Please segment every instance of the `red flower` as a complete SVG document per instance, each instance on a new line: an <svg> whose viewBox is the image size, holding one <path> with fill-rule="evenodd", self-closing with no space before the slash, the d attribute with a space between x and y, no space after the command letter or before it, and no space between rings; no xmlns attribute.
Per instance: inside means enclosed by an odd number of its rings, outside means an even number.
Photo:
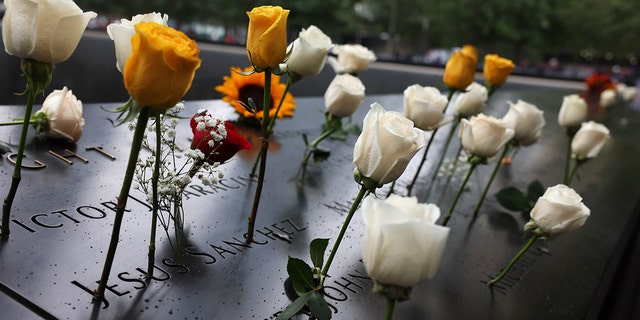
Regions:
<svg viewBox="0 0 640 320"><path fill-rule="evenodd" d="M239 134L236 127L229 121L224 121L224 130L222 127L222 121L218 119L213 118L204 111L198 113L191 118L190 123L191 128L194 135L191 147L193 149L197 149L204 153L206 161L212 164L216 162L223 163L228 160L241 150L251 150L252 146L246 138ZM200 123L201 130L197 130Z"/></svg>
<svg viewBox="0 0 640 320"><path fill-rule="evenodd" d="M605 74L596 72L591 75L585 79L586 89L587 93L596 93L598 94L607 89L615 89L615 82L613 82L609 74Z"/></svg>

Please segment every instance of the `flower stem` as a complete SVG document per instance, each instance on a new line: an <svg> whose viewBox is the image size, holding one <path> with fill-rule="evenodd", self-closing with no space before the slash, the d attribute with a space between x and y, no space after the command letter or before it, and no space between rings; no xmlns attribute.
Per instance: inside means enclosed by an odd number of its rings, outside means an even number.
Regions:
<svg viewBox="0 0 640 320"><path fill-rule="evenodd" d="M569 186L577 170L581 163L576 159L573 166L569 172L569 174L565 177L564 184L567 186Z"/></svg>
<svg viewBox="0 0 640 320"><path fill-rule="evenodd" d="M269 112L271 97L270 99L271 73L268 69L265 72L264 98L263 105L262 132L262 141L260 153L260 164L258 180L254 196L254 200L251 214L248 218L248 225L247 240L252 242L254 233L255 221L259 205L262 190L264 182L264 178L266 170L266 163L269 144L269 138L270 134L269 127L270 122L269 119Z"/></svg>
<svg viewBox="0 0 640 320"><path fill-rule="evenodd" d="M143 107L140 112L134 133L132 144L124 179L120 193L117 199L117 205L111 238L101 278L99 282L98 288L95 293L95 298L100 301L104 301L104 294L115 255L116 250L119 240L119 236L126 205L136 166L139 153L149 117L149 107Z"/></svg>
<svg viewBox="0 0 640 320"><path fill-rule="evenodd" d="M489 180L486 185L480 198L474 210L474 218L478 213L482 205L488 191L500 167L502 162L502 158L506 155L510 148L510 144L506 144L504 148L503 147L503 151L498 159Z"/></svg>
<svg viewBox="0 0 640 320"><path fill-rule="evenodd" d="M2 240L8 240L10 233L9 221L10 217L11 209L21 178L21 167L26 141L27 134L29 128L30 118L37 90L31 86L28 86L27 101L22 127L17 155L16 157L14 170L12 178L12 182L8 194L3 203L2 224L0 236Z"/></svg>
<svg viewBox="0 0 640 320"><path fill-rule="evenodd" d="M573 138L574 137L577 130L574 128L570 127L566 129L567 136L568 138L568 142L566 150L565 166L564 177L563 181L567 181L569 179L570 171L570 162L572 154L572 150L571 146Z"/></svg>
<svg viewBox="0 0 640 320"><path fill-rule="evenodd" d="M518 260L532 245L540 236L539 235L534 233L532 236L525 245L509 263L505 269L497 276L487 283L488 286L492 286L503 278Z"/></svg>
<svg viewBox="0 0 640 320"><path fill-rule="evenodd" d="M306 146L305 151L305 155L302 161L303 168L305 166L306 166L310 158L313 153L312 151L315 149L318 144L319 143L336 132L339 127L337 126L329 126L324 128L322 133L310 143ZM334 121L332 120L327 120L330 121Z"/></svg>
<svg viewBox="0 0 640 320"><path fill-rule="evenodd" d="M442 225L446 226L453 212L462 192L463 192L464 188L468 181L473 171L477 165L479 163L475 162L472 162L472 163L467 174L464 179L455 197L454 201L451 206L447 214L444 218Z"/></svg>
<svg viewBox="0 0 640 320"><path fill-rule="evenodd" d="M273 128L279 112L292 83L290 77L289 77L286 84L285 88L277 106L276 111L274 114L274 117L270 120L268 128L269 134L273 133Z"/></svg>
<svg viewBox="0 0 640 320"><path fill-rule="evenodd" d="M321 288L326 277L329 269L344 235L349 224L352 219L354 214L357 210L362 200L367 193L367 189L362 184L359 191L356 197L344 221L338 236L331 251L329 256L321 272L320 277L320 286Z"/></svg>
<svg viewBox="0 0 640 320"><path fill-rule="evenodd" d="M274 115L270 120L268 126L268 131L269 135L273 133L273 127L277 118L282 105L291 85L291 80L288 80L285 89L281 98L280 99ZM259 162L262 157L263 150L261 149L258 154L256 158L252 167L251 173L250 175L254 177L257 166ZM270 82L268 87L265 82L265 94L268 88L270 94ZM264 111L264 104L263 109ZM270 104L270 98L269 101Z"/></svg>
<svg viewBox="0 0 640 320"><path fill-rule="evenodd" d="M432 176L432 181L436 178L444 159L454 133L456 129L460 122L460 118L458 116L454 121L454 122L451 126L450 130L446 139L446 141L439 160L435 168L435 170Z"/></svg>
<svg viewBox="0 0 640 320"><path fill-rule="evenodd" d="M420 172L425 162L426 162L427 154L436 134L439 128L435 128L437 129L434 129L425 149L423 156L419 165L411 182L407 187L407 195L411 197L412 190L416 182Z"/></svg>
<svg viewBox="0 0 640 320"><path fill-rule="evenodd" d="M385 316L384 320L391 320L392 318L393 313L395 305L396 300L391 298L387 298L387 302Z"/></svg>
<svg viewBox="0 0 640 320"><path fill-rule="evenodd" d="M0 126L4 126L17 125L23 124L25 123L23 119L15 119L17 120L6 122L0 122ZM29 125L30 124L34 122L31 118L29 121Z"/></svg>
<svg viewBox="0 0 640 320"><path fill-rule="evenodd" d="M153 275L155 259L155 250L156 228L157 223L159 206L158 203L158 181L160 173L160 164L162 160L161 154L162 150L161 146L162 144L161 118L159 115L156 119L155 127L156 131L156 150L154 168L151 181L152 185L152 216L150 236L149 244L147 274L146 275L147 279L151 279Z"/></svg>

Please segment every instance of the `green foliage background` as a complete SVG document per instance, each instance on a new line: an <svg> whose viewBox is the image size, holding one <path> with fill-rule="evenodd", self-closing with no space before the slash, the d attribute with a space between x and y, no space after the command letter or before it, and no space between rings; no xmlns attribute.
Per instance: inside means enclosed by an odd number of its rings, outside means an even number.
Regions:
<svg viewBox="0 0 640 320"><path fill-rule="evenodd" d="M195 21L223 26L228 29L245 28L247 23L246 12L259 5L279 5L291 10L289 21L290 33L293 38L300 29L311 24L318 26L337 43L360 42L375 48L377 52L412 54L424 54L429 48L449 48L468 43L476 45L482 53L497 52L518 62L524 59L539 61L555 56L567 61L578 61L586 56L601 60L607 52L612 59L603 62L626 63L633 57L640 57L640 0L507 0L329 0L209 0L203 1L151 0L76 0L83 9L115 17L129 17L135 14L153 11L167 13L178 25ZM380 34L394 35L380 38Z"/></svg>

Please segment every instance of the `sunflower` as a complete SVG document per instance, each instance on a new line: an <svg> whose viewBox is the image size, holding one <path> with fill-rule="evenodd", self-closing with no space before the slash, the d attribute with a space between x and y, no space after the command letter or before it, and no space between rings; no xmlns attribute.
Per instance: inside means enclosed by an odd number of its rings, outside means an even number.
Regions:
<svg viewBox="0 0 640 320"><path fill-rule="evenodd" d="M249 75L244 75L240 72L248 73L253 69L249 66L243 70L237 67L231 67L230 76L224 76L224 83L215 87L215 90L223 94L222 100L232 105L239 114L246 118L251 118L256 117L261 119L263 114L263 107L265 79L263 73L253 73ZM280 76L271 74L271 102L269 110L269 116L274 118L279 101L285 93L286 85L280 82ZM287 92L279 112L278 113L278 118L293 116L295 105L293 96ZM258 112L254 114L247 110L242 104L249 105L248 98L252 98L257 108Z"/></svg>

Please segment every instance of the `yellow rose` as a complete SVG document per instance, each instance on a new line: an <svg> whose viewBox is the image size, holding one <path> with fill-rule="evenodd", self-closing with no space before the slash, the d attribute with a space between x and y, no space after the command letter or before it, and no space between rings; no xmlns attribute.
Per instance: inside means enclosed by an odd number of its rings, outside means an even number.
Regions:
<svg viewBox="0 0 640 320"><path fill-rule="evenodd" d="M134 26L136 33L131 39L132 43L131 55L126 62L123 74L124 78L124 84L129 94L143 107L153 107L167 109L173 107L186 93L189 89L195 74L195 70L200 67L201 61L198 56L199 50L196 43L181 32L169 27L153 22L141 22Z"/></svg>
<svg viewBox="0 0 640 320"><path fill-rule="evenodd" d="M446 64L443 78L443 82L448 86L455 89L463 91L474 81L475 73L475 69L477 61L473 56L468 53L468 50L458 50L453 53Z"/></svg>
<svg viewBox="0 0 640 320"><path fill-rule="evenodd" d="M473 57L477 64L477 56L478 56L476 47L472 45L466 44L461 49L462 52L472 57Z"/></svg>
<svg viewBox="0 0 640 320"><path fill-rule="evenodd" d="M509 59L503 58L496 54L489 54L485 56L485 61L483 71L485 82L493 86L499 86L503 84L506 80L513 70L515 66L513 62Z"/></svg>
<svg viewBox="0 0 640 320"><path fill-rule="evenodd" d="M286 54L287 43L286 24L289 11L277 6L260 6L247 13L249 17L249 22L246 47L248 52L249 59L254 66L263 69L274 68L284 61Z"/></svg>

